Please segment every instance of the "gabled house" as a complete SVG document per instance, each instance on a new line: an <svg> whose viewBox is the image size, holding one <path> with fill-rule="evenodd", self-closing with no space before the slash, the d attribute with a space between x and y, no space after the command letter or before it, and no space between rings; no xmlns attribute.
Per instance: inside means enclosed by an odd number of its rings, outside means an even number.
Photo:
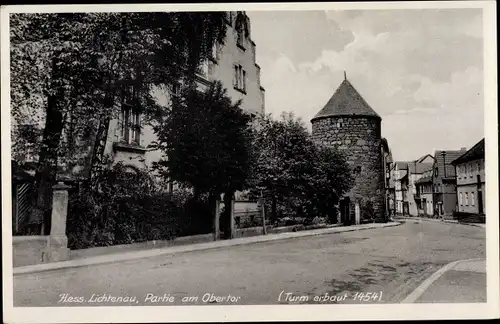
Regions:
<svg viewBox="0 0 500 324"><path fill-rule="evenodd" d="M401 214L415 216L419 216L419 210L420 198L417 190L416 183L421 177L422 179L424 173L432 168L434 160L432 156L428 155L425 156L413 161L400 161L395 163L399 176L395 181L398 182L405 182L395 185L400 188L401 194L396 194L398 207L397 208L397 212Z"/></svg>
<svg viewBox="0 0 500 324"><path fill-rule="evenodd" d="M433 168L432 168L424 172L419 180L417 180L415 184L417 193L417 207L419 215L428 216L433 216L434 214L433 186L433 178L432 176L433 172Z"/></svg>
<svg viewBox="0 0 500 324"><path fill-rule="evenodd" d="M485 209L485 141L483 137L483 139L473 146L473 147L451 162L455 169L456 179L456 192L457 206L456 211L459 213L480 216L484 217Z"/></svg>
<svg viewBox="0 0 500 324"><path fill-rule="evenodd" d="M434 210L434 215L446 218L452 218L453 212L455 211L457 202L456 191L455 166L451 163L467 151L464 147L460 150L440 150L436 151L434 156L435 160L433 167L432 179Z"/></svg>

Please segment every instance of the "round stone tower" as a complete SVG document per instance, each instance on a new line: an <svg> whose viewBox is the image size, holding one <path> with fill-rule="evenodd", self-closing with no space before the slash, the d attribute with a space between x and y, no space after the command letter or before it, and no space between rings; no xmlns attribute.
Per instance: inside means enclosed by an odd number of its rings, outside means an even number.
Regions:
<svg viewBox="0 0 500 324"><path fill-rule="evenodd" d="M312 126L312 138L316 143L332 147L336 147L345 154L354 176L354 182L350 192L341 200L340 205L341 222L348 224L373 221L370 216L370 210L374 211L372 217L377 221L385 221L385 190L384 186L385 180L383 161L381 135L381 118L366 102L347 79L346 77L323 109L311 120Z"/></svg>

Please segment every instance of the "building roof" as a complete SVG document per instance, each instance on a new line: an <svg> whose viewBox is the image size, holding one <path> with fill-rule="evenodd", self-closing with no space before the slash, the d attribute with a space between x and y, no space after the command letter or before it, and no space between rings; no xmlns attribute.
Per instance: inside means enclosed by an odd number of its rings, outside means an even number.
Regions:
<svg viewBox="0 0 500 324"><path fill-rule="evenodd" d="M398 170L407 170L408 168L408 162L404 161L398 161L394 162L394 163L396 167L397 165Z"/></svg>
<svg viewBox="0 0 500 324"><path fill-rule="evenodd" d="M416 184L430 183L434 182L433 181L431 176L426 176L428 177L423 177L416 181Z"/></svg>
<svg viewBox="0 0 500 324"><path fill-rule="evenodd" d="M344 79L333 95L321 111L316 114L312 120L328 117L337 116L358 116L373 117L381 119L381 118L368 104L348 80Z"/></svg>
<svg viewBox="0 0 500 324"><path fill-rule="evenodd" d="M413 161L398 161L394 163L397 165L397 166L399 170L406 170L413 174L421 174L433 168L433 163L421 163Z"/></svg>
<svg viewBox="0 0 500 324"><path fill-rule="evenodd" d="M427 154L423 156L418 159L417 162L418 162L422 163L425 159L429 157L433 159L434 161L434 157L430 154Z"/></svg>
<svg viewBox="0 0 500 324"><path fill-rule="evenodd" d="M418 163L413 163L409 162L408 165L408 166L410 173L415 174L421 174L433 168L433 163L422 163L416 162Z"/></svg>
<svg viewBox="0 0 500 324"><path fill-rule="evenodd" d="M464 150L449 150L441 151L441 150L436 151L434 156L435 160L435 164L438 170L438 177L442 178L446 175L446 177L455 177L455 167L451 163L463 154L464 154ZM445 156L442 155L443 151L445 153ZM446 164L446 174L445 172L445 163Z"/></svg>
<svg viewBox="0 0 500 324"><path fill-rule="evenodd" d="M470 161L480 159L484 159L485 153L485 142L484 138L483 138L470 149L456 159L450 163L454 165L467 162Z"/></svg>

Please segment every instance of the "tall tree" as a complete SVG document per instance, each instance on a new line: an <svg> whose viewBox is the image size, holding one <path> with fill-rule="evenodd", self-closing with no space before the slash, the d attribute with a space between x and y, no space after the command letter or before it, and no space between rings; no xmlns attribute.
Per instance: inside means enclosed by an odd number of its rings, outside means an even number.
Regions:
<svg viewBox="0 0 500 324"><path fill-rule="evenodd" d="M256 162L252 170L251 185L256 194L263 192L272 209L271 220L276 221L278 217L278 207L287 212L306 217L323 216L334 213L334 207L339 199L350 187L352 181L349 168L342 154L334 149L315 145L302 121L290 113L282 113L280 120L274 120L269 116L261 119L253 145Z"/></svg>
<svg viewBox="0 0 500 324"><path fill-rule="evenodd" d="M55 180L56 170L61 161L73 156L64 146L63 135L67 127L68 143L78 130L82 131L78 138L90 137L94 139L86 142L90 148L92 164L97 165L96 172L102 162L102 152L110 117L118 106L121 93L125 87L134 86L137 103L141 105L144 112L154 114L159 108L151 94L151 86L168 85L178 81L182 77L189 78L201 60L207 58L214 42L224 43L226 28L223 12L198 12L194 13L91 13L53 14L16 14L11 16L11 39L12 105L13 115L20 125L24 122L26 116L37 116L42 125L42 135L38 157L36 208L34 210L34 220L40 220L45 215L47 225L50 207L51 187Z"/></svg>
<svg viewBox="0 0 500 324"><path fill-rule="evenodd" d="M235 191L243 190L251 169L251 145L252 129L250 116L241 109L240 102L232 103L220 82L214 82L206 91L201 92L193 88L188 88L174 100L171 111L155 128L158 137L157 148L164 152L165 158L156 164L156 168L163 169L162 173L174 181L186 184L194 189L196 197L205 192L208 196L214 211L216 198L222 194L230 201Z"/></svg>

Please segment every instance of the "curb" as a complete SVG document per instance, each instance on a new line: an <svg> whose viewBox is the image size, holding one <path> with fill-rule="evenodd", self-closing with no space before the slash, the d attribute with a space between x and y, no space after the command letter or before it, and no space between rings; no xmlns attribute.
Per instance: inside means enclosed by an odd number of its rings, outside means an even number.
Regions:
<svg viewBox="0 0 500 324"><path fill-rule="evenodd" d="M483 258L479 259L472 259L458 260L447 264L434 273L417 287L417 288L404 299L400 303L414 303L417 299L421 297L426 290L437 280L446 272L452 269L457 265L463 262L476 261L481 261L485 259Z"/></svg>
<svg viewBox="0 0 500 324"><path fill-rule="evenodd" d="M459 222L455 220L450 220L432 219L417 217L398 217L393 220L398 221L412 220L417 221L425 221L439 223L446 223L464 225L477 227L485 229L485 224L471 223L465 223Z"/></svg>
<svg viewBox="0 0 500 324"><path fill-rule="evenodd" d="M389 227L398 226L403 222L394 221L376 226L357 227L351 226L338 230L339 226L329 229L319 229L307 231L291 232L264 235L251 237L205 243L167 247L153 250L134 251L104 255L88 258L58 262L34 265L13 268L13 276L43 272L48 271L99 265L110 264L120 262L136 260L165 255L217 249L221 248L274 241L280 241L284 240L311 236L328 235L356 231Z"/></svg>

